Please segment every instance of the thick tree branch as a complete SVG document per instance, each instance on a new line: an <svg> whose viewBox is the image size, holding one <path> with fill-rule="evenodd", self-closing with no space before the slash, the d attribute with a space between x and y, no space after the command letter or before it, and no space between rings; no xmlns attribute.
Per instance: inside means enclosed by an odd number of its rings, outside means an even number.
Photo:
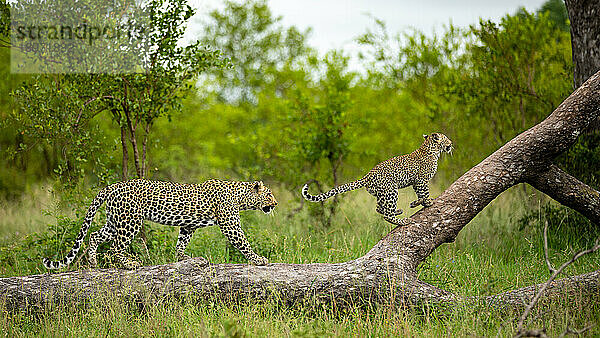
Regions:
<svg viewBox="0 0 600 338"><path fill-rule="evenodd" d="M591 295L597 297L600 293L600 270L593 272L552 281L548 285L544 291L544 297L550 298L557 297L564 297L567 295L573 297L584 295ZM485 298L489 304L503 307L510 305L520 307L525 307L529 301L533 299L540 289L544 287L547 283L538 284L518 289L491 296Z"/></svg>
<svg viewBox="0 0 600 338"><path fill-rule="evenodd" d="M548 169L534 174L527 179L527 182L537 189L543 192L554 199L558 202L579 212L596 224L600 226L600 192L592 188L565 172L555 165L550 165Z"/></svg>

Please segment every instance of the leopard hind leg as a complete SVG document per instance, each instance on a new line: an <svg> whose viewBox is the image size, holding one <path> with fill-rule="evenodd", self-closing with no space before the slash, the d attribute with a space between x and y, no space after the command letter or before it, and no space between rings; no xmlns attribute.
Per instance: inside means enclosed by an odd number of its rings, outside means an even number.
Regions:
<svg viewBox="0 0 600 338"><path fill-rule="evenodd" d="M99 245L105 242L110 241L113 239L115 232L115 228L113 223L108 219L105 226L99 230L91 234L90 236L88 252L88 260L91 268L97 268L97 249Z"/></svg>
<svg viewBox="0 0 600 338"><path fill-rule="evenodd" d="M403 210L397 208L398 192L394 189L393 191L389 191L377 196L377 206L376 211L383 216L384 219L388 222L397 225L401 225L403 224L401 219L397 217L403 213Z"/></svg>
<svg viewBox="0 0 600 338"><path fill-rule="evenodd" d="M136 215L127 220L122 219L116 222L116 233L113 237L113 249L116 260L119 261L123 268L131 270L142 266L139 262L129 257L126 252L134 237L140 230L143 224L143 216L139 215Z"/></svg>
<svg viewBox="0 0 600 338"><path fill-rule="evenodd" d="M193 234L197 228L201 226L205 226L203 222L202 225L181 226L179 230L178 240L176 246L177 260L180 261L192 258L184 252L190 241ZM203 266L208 265L208 260L203 257L196 257L196 261L198 261L199 265ZM202 221L207 223L209 221Z"/></svg>

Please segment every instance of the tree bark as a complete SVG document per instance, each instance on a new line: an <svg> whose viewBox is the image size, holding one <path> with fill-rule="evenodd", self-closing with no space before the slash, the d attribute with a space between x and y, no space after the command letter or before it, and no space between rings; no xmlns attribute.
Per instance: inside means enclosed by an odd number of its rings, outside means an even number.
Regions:
<svg viewBox="0 0 600 338"><path fill-rule="evenodd" d="M575 67L574 74L574 88L578 88L582 84L592 75L597 72L600 68L600 2L587 0L565 0L570 23L570 31L572 39L572 56Z"/></svg>
<svg viewBox="0 0 600 338"><path fill-rule="evenodd" d="M575 68L574 73L574 88L577 88L600 69L600 1L590 0L565 0L570 23L570 29L572 45L572 56ZM596 119L589 127L590 130L596 130L600 129L600 119Z"/></svg>
<svg viewBox="0 0 600 338"><path fill-rule="evenodd" d="M362 257L344 263L328 264L271 264L261 267L236 264L220 264L203 267L194 259L176 263L141 268L134 271L110 269L89 270L0 279L0 289L8 307L13 308L53 301L87 300L91 297L112 294L148 302L167 296L191 295L199 299L238 299L248 297L259 299L278 299L290 303L314 299L331 303L338 306L359 301L392 301L397 304L411 304L427 302L450 303L461 301L460 297L442 289L419 280L417 276L417 268L439 245L454 241L460 230L490 202L506 189L520 183L529 182L559 201L577 207L580 212L594 220L598 215L598 192L564 173L551 164L552 159L570 147L589 123L600 115L600 71L579 88L542 122L517 136L462 176L437 198L430 207L422 209L407 220L406 225L395 228ZM600 270L583 275L555 281L549 287L549 295L564 292L586 295L597 294L600 287ZM533 286L485 298L490 303L514 304L522 302L523 296L531 295L540 286ZM588 206L578 204L590 202Z"/></svg>
<svg viewBox="0 0 600 338"><path fill-rule="evenodd" d="M150 122L146 121L144 127L144 134L142 142L142 152L141 167L142 178L146 177L148 173L147 166L147 143L151 125Z"/></svg>
<svg viewBox="0 0 600 338"><path fill-rule="evenodd" d="M596 295L600 294L600 270L593 272L557 280L551 283L546 291L546 297L562 297L566 295L575 296L581 295L582 289L586 293ZM498 304L502 306L519 306L524 305L524 301L532 299L536 293L545 283L535 285L513 290L496 295L486 297L486 301L490 304Z"/></svg>
<svg viewBox="0 0 600 338"><path fill-rule="evenodd" d="M555 165L551 165L548 169L528 178L527 182L537 189L552 197L558 202L579 212L600 227L600 196L598 192L565 172Z"/></svg>

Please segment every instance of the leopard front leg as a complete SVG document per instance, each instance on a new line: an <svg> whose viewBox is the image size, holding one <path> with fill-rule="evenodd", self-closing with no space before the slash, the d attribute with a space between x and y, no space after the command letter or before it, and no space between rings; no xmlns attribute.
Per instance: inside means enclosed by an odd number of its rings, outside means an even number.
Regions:
<svg viewBox="0 0 600 338"><path fill-rule="evenodd" d="M427 181L419 181L412 186L417 196L417 200L410 203L410 208L414 208L420 205L424 207L430 207L433 203L431 199L429 199L429 189Z"/></svg>
<svg viewBox="0 0 600 338"><path fill-rule="evenodd" d="M253 251L240 225L239 213L232 211L228 212L226 210L221 212L218 218L218 224L222 232L232 245L238 249L253 265L264 265L268 264L268 259L257 254Z"/></svg>

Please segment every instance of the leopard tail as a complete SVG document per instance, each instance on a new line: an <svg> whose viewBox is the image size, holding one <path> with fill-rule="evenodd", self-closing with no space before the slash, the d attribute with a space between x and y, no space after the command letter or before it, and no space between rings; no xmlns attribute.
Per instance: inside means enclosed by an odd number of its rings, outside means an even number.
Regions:
<svg viewBox="0 0 600 338"><path fill-rule="evenodd" d="M60 269L70 265L76 256L80 249L84 239L93 221L95 215L100 206L103 204L106 196L110 190L110 186L101 190L94 199L86 214L84 222L80 231L71 250L65 258L59 261L52 261L47 258L43 258L43 264L48 270Z"/></svg>
<svg viewBox="0 0 600 338"><path fill-rule="evenodd" d="M338 194L344 193L348 191L355 190L361 188L365 186L365 179L363 178L358 180L338 186L326 192L316 195L312 195L308 193L308 189L310 182L305 184L302 189L302 196L307 200L313 202L319 202L325 200Z"/></svg>

